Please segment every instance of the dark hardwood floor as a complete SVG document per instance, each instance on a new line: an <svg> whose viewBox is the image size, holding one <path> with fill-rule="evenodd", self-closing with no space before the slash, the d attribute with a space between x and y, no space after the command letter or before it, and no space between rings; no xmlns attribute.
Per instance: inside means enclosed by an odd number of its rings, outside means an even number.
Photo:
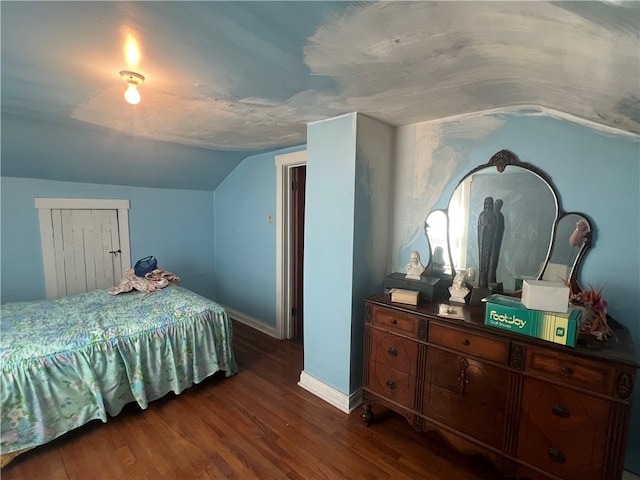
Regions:
<svg viewBox="0 0 640 480"><path fill-rule="evenodd" d="M303 365L302 346L297 342L276 340L239 323L234 323L234 344L240 372L232 378L215 376L185 391L180 396L170 395L151 403L148 409L143 411L133 404L107 423L95 422L24 454L2 469L2 480L113 479L300 479L365 479L496 480L502 478L483 458L458 455L436 434L417 434L403 418L393 413L376 410L378 422L367 428L361 423L359 410L347 415L296 385Z"/></svg>

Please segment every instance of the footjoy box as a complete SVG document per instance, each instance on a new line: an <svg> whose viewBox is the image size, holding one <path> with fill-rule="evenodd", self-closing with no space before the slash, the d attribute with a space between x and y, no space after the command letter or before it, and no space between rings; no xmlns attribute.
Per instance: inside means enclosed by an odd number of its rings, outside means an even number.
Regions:
<svg viewBox="0 0 640 480"><path fill-rule="evenodd" d="M490 326L568 346L575 346L579 330L580 311L571 309L567 313L549 312L538 310L528 309L524 307L518 298L495 294L486 298L485 317L484 323Z"/></svg>

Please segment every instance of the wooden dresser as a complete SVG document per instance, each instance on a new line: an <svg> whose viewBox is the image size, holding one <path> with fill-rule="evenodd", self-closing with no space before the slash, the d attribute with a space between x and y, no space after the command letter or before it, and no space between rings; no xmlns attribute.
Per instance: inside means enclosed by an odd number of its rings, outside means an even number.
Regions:
<svg viewBox="0 0 640 480"><path fill-rule="evenodd" d="M374 418L373 404L379 404L400 413L418 431L436 430L454 447L462 452L484 454L508 477L539 479L584 480L612 480L621 479L636 368L633 346L627 330L617 325L617 338L604 343L587 338L587 343L572 348L484 326L484 308L464 306L465 320L437 317L438 303L410 306L389 302L389 295L379 294L365 300L365 322L362 420L368 425Z"/></svg>

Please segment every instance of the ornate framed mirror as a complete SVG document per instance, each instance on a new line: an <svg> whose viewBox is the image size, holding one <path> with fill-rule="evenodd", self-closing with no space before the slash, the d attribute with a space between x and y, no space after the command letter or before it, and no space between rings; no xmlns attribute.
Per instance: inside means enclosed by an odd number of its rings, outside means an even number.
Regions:
<svg viewBox="0 0 640 480"><path fill-rule="evenodd" d="M494 155L488 162L473 169L461 179L452 194L446 210L433 210L425 220L425 233L429 244L430 256L426 274L452 279L458 272L465 272L466 283L476 286L486 283L498 284L505 293L520 291L524 278L567 282L576 290L580 263L592 243L593 225L583 213L562 211L557 191L546 174L529 163L521 162L511 151L503 150ZM494 238L492 267L488 268L490 260L480 250L486 250L486 229L483 223L483 210L490 210L493 218L504 219L503 229ZM492 229L492 233L503 228L499 224Z"/></svg>

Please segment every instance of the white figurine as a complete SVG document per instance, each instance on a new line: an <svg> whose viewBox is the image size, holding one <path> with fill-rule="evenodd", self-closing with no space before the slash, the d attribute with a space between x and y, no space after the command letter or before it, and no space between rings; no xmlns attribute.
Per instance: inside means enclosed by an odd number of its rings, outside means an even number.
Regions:
<svg viewBox="0 0 640 480"><path fill-rule="evenodd" d="M465 286L464 282L465 272L459 272L456 273L451 287L449 287L450 296L449 301L456 303L465 303L465 298L470 290Z"/></svg>
<svg viewBox="0 0 640 480"><path fill-rule="evenodd" d="M409 279L420 280L422 274L425 268L422 264L420 259L420 255L418 251L415 250L410 252L409 257L409 262L406 266L406 274L405 278Z"/></svg>

